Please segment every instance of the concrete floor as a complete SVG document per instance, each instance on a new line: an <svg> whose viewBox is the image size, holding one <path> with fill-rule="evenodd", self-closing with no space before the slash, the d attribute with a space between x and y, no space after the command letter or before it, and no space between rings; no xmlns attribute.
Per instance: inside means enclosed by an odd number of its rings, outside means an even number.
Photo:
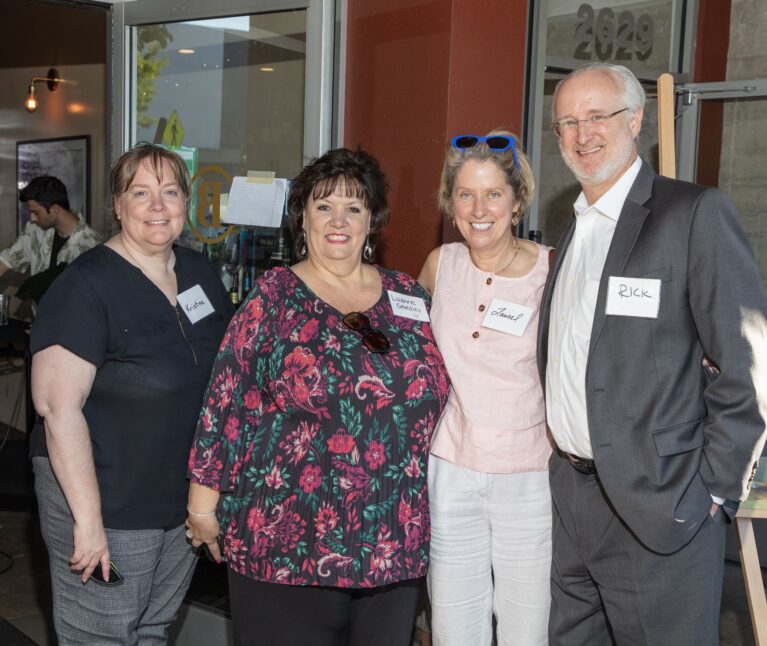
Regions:
<svg viewBox="0 0 767 646"><path fill-rule="evenodd" d="M12 567L0 575L0 617L5 618L41 646L53 646L56 642L49 629L50 594L48 588L48 565L44 546L39 533L37 517L28 511L0 511L0 551L12 556L14 560ZM722 608L720 618L720 634L721 646L755 646L740 566L740 564L727 561L725 569ZM221 613L210 613L200 606L190 605L183 608L183 619L175 629L174 646L224 645L229 641L227 621ZM0 571L5 567L6 559L0 555ZM767 572L763 570L766 579Z"/></svg>

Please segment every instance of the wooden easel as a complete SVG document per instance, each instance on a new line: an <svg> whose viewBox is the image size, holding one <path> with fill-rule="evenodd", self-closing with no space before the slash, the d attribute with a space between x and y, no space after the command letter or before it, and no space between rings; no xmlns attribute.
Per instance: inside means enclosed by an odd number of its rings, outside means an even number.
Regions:
<svg viewBox="0 0 767 646"><path fill-rule="evenodd" d="M767 510L740 509L734 518L739 544L739 552L745 583L751 619L757 646L767 646L767 604L753 527L753 519L767 520ZM658 108L659 150L660 174L672 178L676 177L675 156L674 101L674 91L673 76L667 72L659 76L657 83Z"/></svg>
<svg viewBox="0 0 767 646"><path fill-rule="evenodd" d="M739 552L746 588L753 629L757 646L767 646L767 602L755 538L753 523L755 519L767 520L767 510L759 509L740 509L736 514L735 523L739 544Z"/></svg>

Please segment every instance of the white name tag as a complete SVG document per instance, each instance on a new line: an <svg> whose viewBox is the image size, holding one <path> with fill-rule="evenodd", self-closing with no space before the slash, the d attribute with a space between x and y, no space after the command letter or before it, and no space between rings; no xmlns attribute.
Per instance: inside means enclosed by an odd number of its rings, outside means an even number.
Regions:
<svg viewBox="0 0 767 646"><path fill-rule="evenodd" d="M429 317L424 300L419 297L401 294L387 289L392 310L395 315L410 319L429 322Z"/></svg>
<svg viewBox="0 0 767 646"><path fill-rule="evenodd" d="M660 302L661 279L623 277L609 276L606 310L605 315L639 317L657 319Z"/></svg>
<svg viewBox="0 0 767 646"><path fill-rule="evenodd" d="M522 337L534 313L533 309L525 306L495 298L491 302L486 314L482 322L482 327L489 328L519 337Z"/></svg>
<svg viewBox="0 0 767 646"><path fill-rule="evenodd" d="M194 324L215 311L201 287L198 284L177 295L177 301L188 318L190 322Z"/></svg>

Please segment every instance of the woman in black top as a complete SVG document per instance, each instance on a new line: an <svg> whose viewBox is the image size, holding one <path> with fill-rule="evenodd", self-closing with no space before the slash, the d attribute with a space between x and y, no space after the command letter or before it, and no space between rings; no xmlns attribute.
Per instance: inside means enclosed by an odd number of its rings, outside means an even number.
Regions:
<svg viewBox="0 0 767 646"><path fill-rule="evenodd" d="M115 215L122 230L108 242L81 255L55 282L41 303L31 334L33 399L45 425L33 433L32 450L42 530L50 555L56 629L60 643L139 644L164 643L167 626L173 620L191 578L195 556L185 535L186 463L206 382L220 341L231 314L231 305L216 273L203 255L172 245L183 229L189 198L189 177L182 160L175 154L153 145L141 145L124 154L115 164L110 177Z"/></svg>

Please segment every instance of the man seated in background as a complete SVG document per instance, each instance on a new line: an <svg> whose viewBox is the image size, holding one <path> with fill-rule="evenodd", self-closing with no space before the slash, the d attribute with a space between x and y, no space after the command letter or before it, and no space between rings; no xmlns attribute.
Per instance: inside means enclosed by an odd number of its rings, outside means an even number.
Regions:
<svg viewBox="0 0 767 646"><path fill-rule="evenodd" d="M21 286L17 295L21 298L39 299L62 268L84 251L102 242L101 236L86 224L82 214L71 212L66 187L58 178L51 176L40 176L33 179L20 191L19 200L27 205L30 219L23 232L10 247L0 252L0 277L10 269L23 273L28 271L32 278Z"/></svg>

